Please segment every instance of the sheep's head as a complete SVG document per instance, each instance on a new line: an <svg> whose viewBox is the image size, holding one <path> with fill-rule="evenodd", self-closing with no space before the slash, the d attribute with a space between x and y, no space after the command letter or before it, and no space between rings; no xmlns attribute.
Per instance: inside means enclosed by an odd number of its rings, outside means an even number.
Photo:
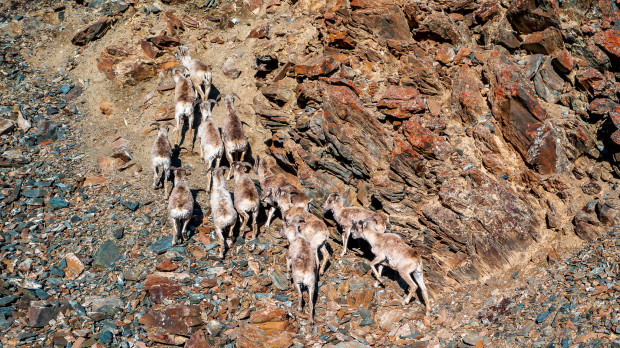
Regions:
<svg viewBox="0 0 620 348"><path fill-rule="evenodd" d="M323 210L325 211L329 211L334 209L342 205L342 199L338 193L331 193L327 198L323 206Z"/></svg>
<svg viewBox="0 0 620 348"><path fill-rule="evenodd" d="M233 173L235 177L236 178L242 174L246 173L247 171L245 170L250 170L252 167L249 163L245 162L234 162L232 166Z"/></svg>
<svg viewBox="0 0 620 348"><path fill-rule="evenodd" d="M186 65L191 59L190 55L189 50L186 46L179 46L179 47L176 53L175 52L175 57L182 62L183 65Z"/></svg>

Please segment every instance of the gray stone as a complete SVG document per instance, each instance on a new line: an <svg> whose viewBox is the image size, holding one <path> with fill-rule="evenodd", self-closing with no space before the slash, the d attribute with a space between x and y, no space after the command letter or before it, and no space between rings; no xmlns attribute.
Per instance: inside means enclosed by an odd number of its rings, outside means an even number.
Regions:
<svg viewBox="0 0 620 348"><path fill-rule="evenodd" d="M68 206L69 204L64 198L60 197L54 197L50 198L49 202L53 207L58 208L64 208Z"/></svg>
<svg viewBox="0 0 620 348"><path fill-rule="evenodd" d="M102 267L107 268L112 268L117 261L120 260L121 256L120 250L118 246L115 242L111 240L107 240L100 246L97 252L94 257L93 265Z"/></svg>
<svg viewBox="0 0 620 348"><path fill-rule="evenodd" d="M148 246L149 249L157 254L161 254L165 252L172 247L172 236L168 236L155 242Z"/></svg>

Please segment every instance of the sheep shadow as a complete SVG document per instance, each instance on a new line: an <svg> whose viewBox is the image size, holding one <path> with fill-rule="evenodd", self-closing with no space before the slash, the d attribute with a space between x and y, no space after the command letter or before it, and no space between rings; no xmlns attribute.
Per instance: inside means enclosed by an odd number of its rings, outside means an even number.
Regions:
<svg viewBox="0 0 620 348"><path fill-rule="evenodd" d="M188 230L186 231L187 235L187 240L191 239L196 233L197 227L203 224L205 218L204 214L203 209L197 198L199 192L204 192L204 189L190 189L194 202L193 212L192 217L188 226Z"/></svg>

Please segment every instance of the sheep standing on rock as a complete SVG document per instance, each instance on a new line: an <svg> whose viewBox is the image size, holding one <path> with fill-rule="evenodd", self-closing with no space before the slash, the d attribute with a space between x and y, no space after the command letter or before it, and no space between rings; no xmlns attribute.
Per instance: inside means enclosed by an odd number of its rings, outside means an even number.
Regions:
<svg viewBox="0 0 620 348"><path fill-rule="evenodd" d="M343 245L343 249L341 256L346 255L348 240L351 233L351 229L354 222L364 220L368 218L374 218L376 222L375 230L380 233L385 232L387 227L384 218L378 213L359 207L345 207L341 197L336 193L331 193L328 197L323 206L324 211L332 211L334 217L336 221L342 229ZM359 238L360 236L353 234L354 238Z"/></svg>
<svg viewBox="0 0 620 348"><path fill-rule="evenodd" d="M163 179L164 194L168 194L167 184L169 177L172 153L171 147L168 138L168 130L169 124L160 125L159 123L154 123L150 126L154 125L158 126L158 135L153 144L151 152L151 161L154 173L153 182L153 188L156 189L159 182ZM162 169L162 174L157 173L160 166Z"/></svg>
<svg viewBox="0 0 620 348"><path fill-rule="evenodd" d="M200 105L200 109L202 117L202 121L198 131L198 135L200 143L200 152L201 156L204 160L207 174L207 192L210 192L212 183L213 169L219 167L224 151L224 146L218 129L213 119L211 111L212 104L216 102L213 100L206 101L203 101Z"/></svg>
<svg viewBox="0 0 620 348"><path fill-rule="evenodd" d="M240 234L244 233L244 230L250 218L249 212L252 214L252 239L256 238L257 232L257 219L259 208L259 196L256 188L253 182L246 174L245 170L251 168L251 165L245 162L235 162L232 167L235 182L234 197L234 206L241 220Z"/></svg>
<svg viewBox="0 0 620 348"><path fill-rule="evenodd" d="M261 201L265 201L270 207L266 223L266 227L269 228L271 221L276 210L276 203L273 199L273 195L278 188L289 185L288 179L281 174L275 174L271 168L274 163L270 163L262 157L257 156L256 161L255 173L258 173L260 186L262 190Z"/></svg>
<svg viewBox="0 0 620 348"><path fill-rule="evenodd" d="M189 72L189 77L193 85L200 96L202 101L206 101L209 96L212 83L212 74L211 67L205 64L201 61L197 59L192 59L189 53L189 49L185 46L180 46L176 56L180 60L182 64Z"/></svg>
<svg viewBox="0 0 620 348"><path fill-rule="evenodd" d="M229 228L229 237L233 237L233 231L237 218L237 213L233 204L232 198L229 192L225 187L224 174L225 167L220 167L215 169L213 177L213 184L210 201L213 223L216 233L221 243L219 257L223 259L225 251L227 248L226 240L223 233L224 229Z"/></svg>
<svg viewBox="0 0 620 348"><path fill-rule="evenodd" d="M329 236L329 231L327 226L324 221L307 211L309 202L308 197L302 192L298 190L293 186L289 185L295 188L293 191L287 186L276 191L276 201L280 209L286 223L297 220L303 220L304 222L299 224L299 231L310 243L314 251L316 264L319 265L319 250L324 262L320 263L319 274L323 274L327 263L329 259L329 254L327 248L327 243ZM293 198L298 196L301 198Z"/></svg>
<svg viewBox="0 0 620 348"><path fill-rule="evenodd" d="M173 223L173 236L172 245L176 245L179 238L183 240L187 226L192 217L193 213L194 200L185 178L187 173L185 169L181 168L174 168L174 187L169 197L168 208L169 215Z"/></svg>
<svg viewBox="0 0 620 348"><path fill-rule="evenodd" d="M289 244L289 248L286 260L288 276L293 282L297 290L299 297L299 302L298 311L302 313L303 307L303 298L302 287L306 287L308 291L308 300L310 307L310 322L314 323L314 295L317 282L316 273L317 272L314 254L311 244L301 233L300 226L304 221L300 218L286 222L281 232L287 237Z"/></svg>
<svg viewBox="0 0 620 348"><path fill-rule="evenodd" d="M231 168L226 179L229 180L232 174L232 165L236 160L243 162L245 153L249 148L248 140L244 133L240 119L238 118L236 109L234 103L234 94L224 96L223 99L227 109L227 112L222 129L222 134L227 158ZM237 154L240 154L240 158L237 159Z"/></svg>
<svg viewBox="0 0 620 348"><path fill-rule="evenodd" d="M404 281L409 285L409 293L403 300L403 305L408 304L415 293L418 286L420 287L425 304L425 314L428 315L430 311L430 304L428 296L428 292L423 279L423 267L420 255L411 247L404 242L401 237L393 233L380 233L376 230L378 221L371 217L361 221L357 221L352 224L352 232L368 241L371 247L371 250L375 257L370 264L372 270L377 279L375 286L383 283L381 279L381 274L384 264L396 270ZM411 277L412 272L415 282Z"/></svg>
<svg viewBox="0 0 620 348"><path fill-rule="evenodd" d="M176 127L175 132L178 132L177 137L177 144L180 144L181 130L181 124L182 118L187 117L189 122L189 127L190 133L193 128L194 114L194 108L197 97L196 91L195 91L191 82L180 69L176 69L173 76L175 84L175 115Z"/></svg>

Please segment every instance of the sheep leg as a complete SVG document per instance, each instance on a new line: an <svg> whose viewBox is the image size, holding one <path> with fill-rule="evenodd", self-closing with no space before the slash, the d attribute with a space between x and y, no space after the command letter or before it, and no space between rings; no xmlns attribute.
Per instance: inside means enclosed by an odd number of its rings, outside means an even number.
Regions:
<svg viewBox="0 0 620 348"><path fill-rule="evenodd" d="M314 324L314 300L315 284L311 284L307 286L308 290L309 299L310 315L310 323Z"/></svg>
<svg viewBox="0 0 620 348"><path fill-rule="evenodd" d="M220 166L221 158L223 157L219 156L216 158L215 167L213 168L218 168Z"/></svg>
<svg viewBox="0 0 620 348"><path fill-rule="evenodd" d="M275 213L276 208L275 207L271 207L269 212L268 214L268 218L266 223L266 227L269 228L270 226L271 221L274 213Z"/></svg>
<svg viewBox="0 0 620 348"><path fill-rule="evenodd" d="M302 312L303 306L303 294L301 290L301 283L297 283L295 284L298 292L299 298L298 312Z"/></svg>
<svg viewBox="0 0 620 348"><path fill-rule="evenodd" d="M257 209L253 212L252 217L252 239L258 238L257 237L258 227L257 223L258 209Z"/></svg>
<svg viewBox="0 0 620 348"><path fill-rule="evenodd" d="M377 279L377 282L380 284L374 283L376 288L379 284L384 285L380 278L380 272L376 270L376 265L379 264L384 261L385 258L380 257L376 257L371 263L370 265L373 272ZM382 266L380 266L381 268L382 270Z"/></svg>
<svg viewBox="0 0 620 348"><path fill-rule="evenodd" d="M383 264L380 264L377 266L377 270L380 275L382 274L383 266ZM376 281L374 285L376 287L378 287L380 285L379 281Z"/></svg>
<svg viewBox="0 0 620 348"><path fill-rule="evenodd" d="M315 251L315 276L319 274L319 268L318 268L320 264L319 253L319 248L316 248Z"/></svg>
<svg viewBox="0 0 620 348"><path fill-rule="evenodd" d="M243 162L245 154L246 151L242 151L240 155L240 162Z"/></svg>
<svg viewBox="0 0 620 348"><path fill-rule="evenodd" d="M399 270L399 274L405 281L409 286L409 291L407 295L403 299L403 305L404 305L408 304L415 293L418 287L411 277L410 273L407 269L407 271L403 270Z"/></svg>
<svg viewBox="0 0 620 348"><path fill-rule="evenodd" d="M325 244L321 247L321 252L323 259L322 264L321 262L320 273L318 274L322 275L324 273L326 265L330 257L329 253Z"/></svg>
<svg viewBox="0 0 620 348"><path fill-rule="evenodd" d="M153 166L154 175L153 182L153 189L157 189L158 183L160 180L157 179L161 179L159 175L158 174L158 166Z"/></svg>
<svg viewBox="0 0 620 348"><path fill-rule="evenodd" d="M205 101L205 93L202 89L202 83L201 79L196 79L198 80L197 83L195 81L194 83L197 88L196 89L198 93L199 94L202 101Z"/></svg>
<svg viewBox="0 0 620 348"><path fill-rule="evenodd" d="M192 144L191 149L193 152L194 148L195 140L193 128L194 118L194 110L192 107L191 112L192 113L188 115L189 124L189 128L188 131L190 132L190 136L192 136Z"/></svg>
<svg viewBox="0 0 620 348"><path fill-rule="evenodd" d="M249 214L246 212L241 210L239 213L241 221L241 225L239 230L239 234L245 237L245 233L244 230L248 222L249 218Z"/></svg>
<svg viewBox="0 0 620 348"><path fill-rule="evenodd" d="M180 125L181 121L181 117L182 115L178 111L174 113L176 114L175 115L176 127L173 132L176 132L177 134L177 139L176 143L180 145L180 140L181 132Z"/></svg>
<svg viewBox="0 0 620 348"><path fill-rule="evenodd" d="M165 194L168 199L170 195L170 192L168 188L169 177L170 175L170 170L169 168L165 168L165 174L163 187L164 189L164 194Z"/></svg>
<svg viewBox="0 0 620 348"><path fill-rule="evenodd" d="M423 277L422 270L422 266L420 265L413 273L413 275L421 290L422 294L425 304L425 315L429 315L430 309L430 304L428 296L428 291L425 284Z"/></svg>
<svg viewBox="0 0 620 348"><path fill-rule="evenodd" d="M216 233L218 237L222 243L220 250L219 256L222 260L223 259L225 250L227 248L226 241L223 235L223 232L221 228L216 228Z"/></svg>
<svg viewBox="0 0 620 348"><path fill-rule="evenodd" d="M207 192L211 192L212 180L213 172L213 168L209 165L207 169Z"/></svg>
<svg viewBox="0 0 620 348"><path fill-rule="evenodd" d="M232 170L233 158L232 153L231 153L227 151L226 152L227 159L229 163L229 169L228 174L226 180L230 180L232 174Z"/></svg>
<svg viewBox="0 0 620 348"><path fill-rule="evenodd" d="M185 237L185 233L187 229L188 224L192 217L193 216L189 216L184 222L181 230L180 237L181 241L183 241Z"/></svg>
<svg viewBox="0 0 620 348"><path fill-rule="evenodd" d="M175 218L171 218L171 219L173 223L173 237L171 245L173 246L177 244L178 232L178 224L176 219Z"/></svg>
<svg viewBox="0 0 620 348"><path fill-rule="evenodd" d="M344 232L343 235L343 250L341 254L341 257L344 257L347 251L348 240L351 232L351 227L349 226L350 227L346 227Z"/></svg>
<svg viewBox="0 0 620 348"><path fill-rule="evenodd" d="M231 227L230 225L229 234L229 238L231 239L231 243L234 243L233 234L233 230L236 225L236 220L235 222Z"/></svg>
<svg viewBox="0 0 620 348"><path fill-rule="evenodd" d="M292 280L291 265L291 260L289 256L287 254L286 261L287 278L290 280Z"/></svg>

